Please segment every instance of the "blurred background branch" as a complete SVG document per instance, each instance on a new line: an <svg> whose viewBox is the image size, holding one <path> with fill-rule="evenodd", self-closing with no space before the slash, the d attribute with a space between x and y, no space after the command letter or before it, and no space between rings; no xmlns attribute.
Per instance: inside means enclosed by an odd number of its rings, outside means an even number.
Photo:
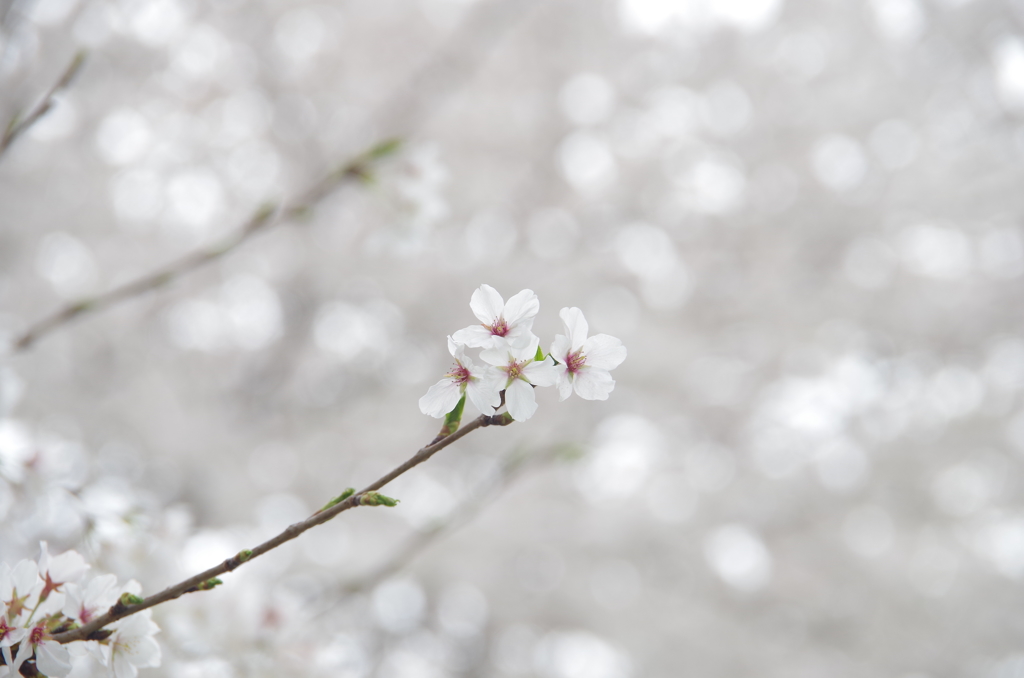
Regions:
<svg viewBox="0 0 1024 678"><path fill-rule="evenodd" d="M17 139L51 110L64 90L68 88L74 80L85 62L86 54L85 50L80 50L74 56L58 80L42 98L36 106L26 113L16 112L8 122L0 139L0 159Z"/></svg>
<svg viewBox="0 0 1024 678"><path fill-rule="evenodd" d="M486 61L487 55L500 41L503 34L525 19L537 4L536 0L489 0L474 8L449 39L380 106L364 125L375 130L386 130L385 139L412 134L416 128L427 124L434 113L469 80ZM15 338L12 349L16 352L27 350L42 337L84 314L96 312L166 285L180 277L233 251L254 235L276 224L297 218L312 209L333 190L350 179L368 175L370 162L383 158L396 148L391 141L386 141L362 153L353 160L318 180L300 196L288 202L282 210L263 206L233 234L211 248L205 248L95 297L77 300L36 321ZM49 110L56 95L69 85L84 61L84 52L78 53L61 78L38 106L25 119L16 115L10 122L0 142L0 157L11 143ZM360 138L364 131L355 133L354 138Z"/></svg>

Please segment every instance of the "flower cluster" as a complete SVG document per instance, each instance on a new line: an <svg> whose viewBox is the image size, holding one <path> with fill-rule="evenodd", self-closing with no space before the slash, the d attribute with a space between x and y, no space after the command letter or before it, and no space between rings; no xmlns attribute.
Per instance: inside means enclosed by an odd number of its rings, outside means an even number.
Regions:
<svg viewBox="0 0 1024 678"><path fill-rule="evenodd" d="M81 555L72 550L52 557L43 541L38 562L23 559L12 568L6 563L0 563L0 678L38 674L50 677L63 677L71 673L71 657L87 654L109 668L114 678L135 678L139 667L158 666L161 658L160 647L152 636L160 629L151 621L149 609L108 626L111 633L100 639L61 644L53 636L83 625L102 614L120 600L136 601L141 588L137 582L130 581L120 588L114 575L97 576L83 586L82 580L88 567ZM24 671L26 662L33 670Z"/></svg>
<svg viewBox="0 0 1024 678"><path fill-rule="evenodd" d="M502 391L507 412L516 421L528 420L538 408L533 387L557 385L562 401L574 392L586 400L605 400L616 385L609 372L623 362L627 352L619 339L603 334L588 337L588 325L579 308L563 308L560 313L566 334L556 335L547 355L540 348L540 339L531 331L540 307L539 300L531 290L523 290L505 302L495 289L485 284L471 294L470 307L480 323L460 330L448 338L449 351L455 360L454 367L419 400L422 413L439 418L444 417L457 408L465 397L483 414L492 415L502 404ZM478 358L486 364L478 367L466 354L466 348L482 348Z"/></svg>

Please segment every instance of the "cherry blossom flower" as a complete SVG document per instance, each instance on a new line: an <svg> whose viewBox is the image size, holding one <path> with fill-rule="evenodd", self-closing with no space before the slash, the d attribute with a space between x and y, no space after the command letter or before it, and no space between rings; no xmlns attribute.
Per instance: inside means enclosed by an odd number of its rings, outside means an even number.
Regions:
<svg viewBox="0 0 1024 678"><path fill-rule="evenodd" d="M41 674L50 678L62 678L71 672L70 654L67 648L52 638L46 628L45 622L40 622L29 631L27 636L20 645L18 653L11 665L12 672L16 675L22 664L35 653L35 667Z"/></svg>
<svg viewBox="0 0 1024 678"><path fill-rule="evenodd" d="M62 611L64 615L84 625L116 603L119 596L117 585L117 576L110 574L94 577L84 588L74 583L65 584L65 601Z"/></svg>
<svg viewBox="0 0 1024 678"><path fill-rule="evenodd" d="M525 421L535 413L538 406L536 402L533 386L550 386L557 382L557 374L550 356L541 361L535 361L539 340L535 336L532 341L524 347L515 347L511 345L482 351L479 358L495 367L496 371L505 379L505 400L508 412L515 421Z"/></svg>
<svg viewBox="0 0 1024 678"><path fill-rule="evenodd" d="M454 340L469 347L490 348L498 348L505 343L520 347L529 343L533 337L531 330L535 318L540 308L539 301L534 293L528 289L522 290L505 302L497 291L488 285L484 284L472 294L470 305L475 316L481 321L481 325L473 325L458 331L453 336Z"/></svg>
<svg viewBox="0 0 1024 678"><path fill-rule="evenodd" d="M463 395L483 414L492 414L500 404L500 375L489 369L476 366L465 354L465 346L457 343L449 336L448 341L449 352L455 359L456 364L444 378L429 388L427 393L418 401L422 412L436 418L443 417L454 409Z"/></svg>
<svg viewBox="0 0 1024 678"><path fill-rule="evenodd" d="M8 667L14 667L14 660L12 654L11 647L24 639L28 634L28 630L15 626L10 626L6 615L2 607L0 607L0 654L2 654L4 664Z"/></svg>
<svg viewBox="0 0 1024 678"><path fill-rule="evenodd" d="M39 575L44 579L44 588L40 595L40 600L46 600L50 593L56 590L60 590L63 583L79 581L89 567L82 556L73 550L68 551L54 557L49 554L46 541L40 542L41 552L38 567Z"/></svg>
<svg viewBox="0 0 1024 678"><path fill-rule="evenodd" d="M588 338L588 325L580 309L573 307L562 309L559 314L565 327L566 335L556 335L550 353L560 364L556 367L560 400L565 400L574 390L582 398L588 400L605 400L616 385L609 372L623 362L627 354L626 349L619 339L601 333Z"/></svg>
<svg viewBox="0 0 1024 678"><path fill-rule="evenodd" d="M41 589L41 582L38 576L37 564L30 560L21 560L13 569L5 563L0 564L0 602L6 609L6 615L9 620L16 620L29 606L29 599L36 595Z"/></svg>
<svg viewBox="0 0 1024 678"><path fill-rule="evenodd" d="M160 666L161 652L159 645L152 636L159 631L159 627L151 620L151 610L146 610L122 620L116 624L114 632L106 645L100 645L107 658L112 674L116 678L136 678L139 668Z"/></svg>

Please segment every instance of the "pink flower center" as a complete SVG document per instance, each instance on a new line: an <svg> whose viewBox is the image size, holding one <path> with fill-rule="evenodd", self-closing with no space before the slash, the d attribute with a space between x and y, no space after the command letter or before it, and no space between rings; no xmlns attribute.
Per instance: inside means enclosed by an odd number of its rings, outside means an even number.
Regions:
<svg viewBox="0 0 1024 678"><path fill-rule="evenodd" d="M2 641L10 632L13 628L8 625L6 618L0 615L0 641Z"/></svg>
<svg viewBox="0 0 1024 678"><path fill-rule="evenodd" d="M585 364L586 358L581 349L573 353L570 353L566 358L566 369L571 374L575 374L579 372Z"/></svg>
<svg viewBox="0 0 1024 678"><path fill-rule="evenodd" d="M471 375L469 370L457 362L456 364L447 375L453 379L457 383L461 385L467 383L471 380Z"/></svg>
<svg viewBox="0 0 1024 678"><path fill-rule="evenodd" d="M29 635L29 643L34 645L40 643L43 639L45 632L43 626L38 626L33 628Z"/></svg>
<svg viewBox="0 0 1024 678"><path fill-rule="evenodd" d="M503 317L498 317L490 326L486 326L492 335L504 337L508 334L509 330L508 324Z"/></svg>
<svg viewBox="0 0 1024 678"><path fill-rule="evenodd" d="M517 362L513 360L505 369L508 375L510 380L521 378L522 370L530 361Z"/></svg>

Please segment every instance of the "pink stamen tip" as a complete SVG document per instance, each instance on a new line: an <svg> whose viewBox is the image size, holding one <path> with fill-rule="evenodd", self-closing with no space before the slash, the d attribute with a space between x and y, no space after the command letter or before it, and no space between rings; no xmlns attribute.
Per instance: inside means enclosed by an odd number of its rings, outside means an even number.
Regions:
<svg viewBox="0 0 1024 678"><path fill-rule="evenodd" d="M498 317L488 328L492 335L503 337L507 335L509 331L509 328L507 323L503 317Z"/></svg>
<svg viewBox="0 0 1024 678"><path fill-rule="evenodd" d="M470 381L471 377L470 371L462 365L457 363L448 374L448 376L454 379L457 383L462 384Z"/></svg>
<svg viewBox="0 0 1024 678"><path fill-rule="evenodd" d="M569 354L566 359L566 368L569 373L574 374L580 371L585 364L586 360L586 356L582 353L582 348L574 353Z"/></svg>
<svg viewBox="0 0 1024 678"><path fill-rule="evenodd" d="M528 361L519 362L513 361L507 366L506 370L510 379L518 379L521 375L522 369Z"/></svg>

